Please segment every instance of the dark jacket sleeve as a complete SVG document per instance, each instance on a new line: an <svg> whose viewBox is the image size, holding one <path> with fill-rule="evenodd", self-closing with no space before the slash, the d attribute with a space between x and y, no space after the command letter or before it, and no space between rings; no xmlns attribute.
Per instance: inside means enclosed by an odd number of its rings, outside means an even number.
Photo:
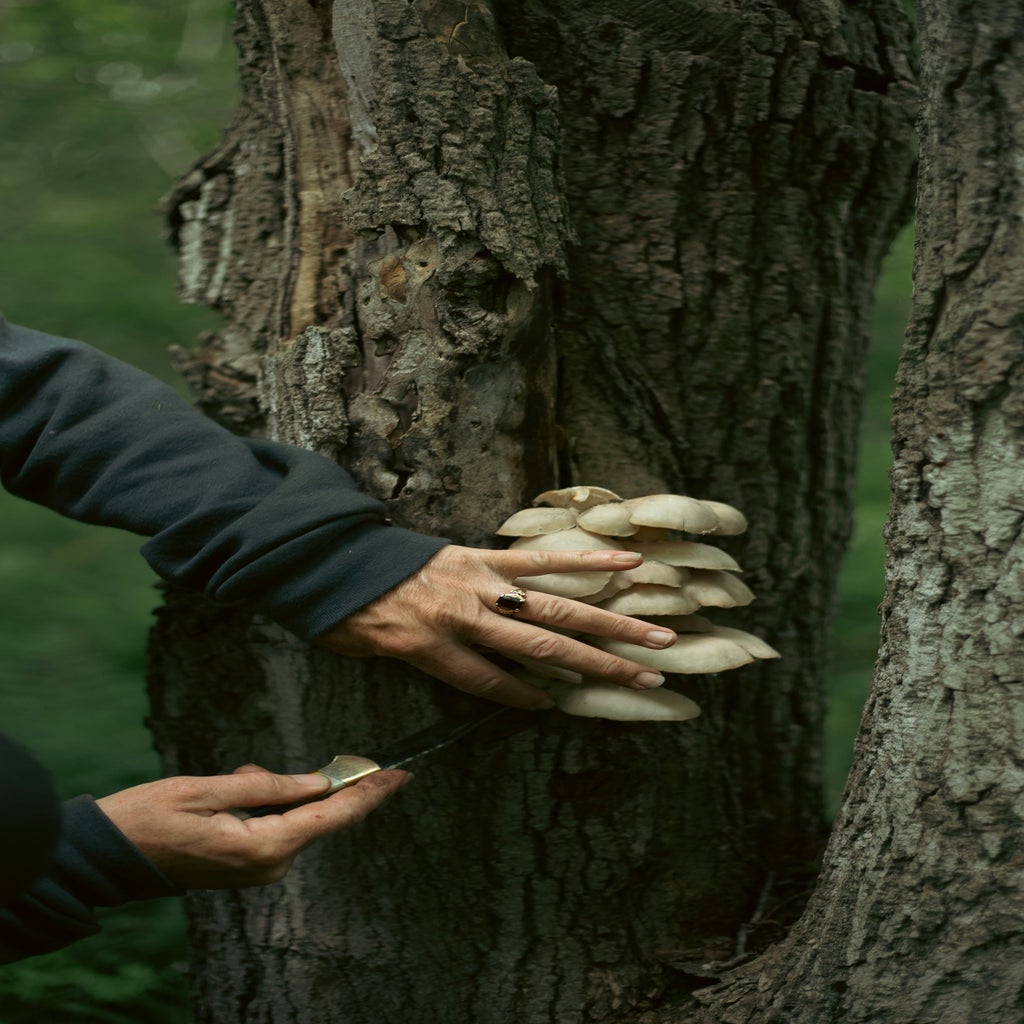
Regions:
<svg viewBox="0 0 1024 1024"><path fill-rule="evenodd" d="M384 593L419 568L447 542L386 525L383 505L359 493L348 475L328 459L286 445L240 439L199 414L153 377L81 344L9 325L0 317L0 483L15 494L85 522L119 527L151 538L141 552L159 576L202 591L217 601L246 603L306 638L314 637ZM60 843L51 868L0 912L0 961L55 949L97 930L92 908L175 892L174 887L120 833L87 797L66 806ZM7 838L0 840L0 871L15 864Z"/></svg>
<svg viewBox="0 0 1024 1024"><path fill-rule="evenodd" d="M0 909L0 963L8 963L27 957L55 950L100 931L94 908L119 906L129 901L180 894L180 890L140 853L101 811L90 796L80 796L64 804L62 835L55 855L46 872L25 892Z"/></svg>
<svg viewBox="0 0 1024 1024"><path fill-rule="evenodd" d="M24 748L0 733L0 906L25 889L46 870L57 844L61 830L60 804L53 782L45 768Z"/></svg>
<svg viewBox="0 0 1024 1024"><path fill-rule="evenodd" d="M122 528L150 537L141 553L160 576L201 591L217 601L249 603L306 639L316 636L395 586L425 563L446 542L387 525L383 505L359 492L343 469L319 455L281 444L238 438L195 411L155 378L82 344L7 324L0 318L0 481L8 491L82 521Z"/></svg>

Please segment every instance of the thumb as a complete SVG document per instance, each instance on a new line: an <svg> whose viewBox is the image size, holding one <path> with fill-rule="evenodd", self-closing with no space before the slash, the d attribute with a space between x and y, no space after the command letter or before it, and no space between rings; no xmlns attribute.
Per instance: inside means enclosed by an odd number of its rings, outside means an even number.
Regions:
<svg viewBox="0 0 1024 1024"><path fill-rule="evenodd" d="M317 772L292 775L275 774L253 765L245 765L231 775L208 778L211 808L219 810L228 808L290 803L311 798L326 792L331 784L327 777Z"/></svg>

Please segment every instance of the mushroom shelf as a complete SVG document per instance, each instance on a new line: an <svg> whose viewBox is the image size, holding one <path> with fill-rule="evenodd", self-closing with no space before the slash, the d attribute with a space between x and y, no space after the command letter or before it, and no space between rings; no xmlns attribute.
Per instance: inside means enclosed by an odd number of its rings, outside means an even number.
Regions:
<svg viewBox="0 0 1024 1024"><path fill-rule="evenodd" d="M605 488L583 485L544 492L535 498L532 507L515 512L496 531L499 536L513 538L509 547L530 550L620 549L640 552L645 561L634 569L612 572L559 573L518 578L517 587L573 599L668 626L679 635L675 645L659 651L603 637L579 637L603 650L669 674L707 674L731 670L756 661L781 657L778 652L758 637L738 629L717 625L695 612L705 607L728 608L748 605L755 595L738 577L741 568L729 554L715 546L678 535L731 536L744 532L749 524L740 511L724 503L671 494L658 494L626 499ZM527 659L521 659L523 680L547 690L559 709L574 715L622 720L688 720L700 714L700 708L692 699L669 690L637 691L595 680Z"/></svg>

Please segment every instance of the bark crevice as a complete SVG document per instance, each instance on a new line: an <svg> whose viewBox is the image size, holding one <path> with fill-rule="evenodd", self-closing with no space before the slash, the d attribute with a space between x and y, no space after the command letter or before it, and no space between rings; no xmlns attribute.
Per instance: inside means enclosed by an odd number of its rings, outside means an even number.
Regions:
<svg viewBox="0 0 1024 1024"><path fill-rule="evenodd" d="M759 5L530 2L499 6L377 0L328 7L264 0L239 12L244 105L223 147L198 167L168 203L178 240L189 235L188 297L218 304L228 323L193 359L206 404L244 429L311 447L343 462L399 524L486 546L500 520L545 487L573 482L604 484L624 494L687 491L742 506L755 524L748 536L728 542L763 601L728 621L767 635L786 658L732 679L688 678L672 684L699 700L705 716L690 730L544 717L533 731L499 741L482 736L428 767L388 810L305 855L278 891L195 897L196 1021L320 1022L634 1020L717 976L720 965L778 938L807 889L822 834L820 746L826 634L839 558L846 540L868 302L880 259L905 214L912 162L909 134L913 84L896 3ZM153 641L159 738L168 761L190 771L219 771L247 759L294 771L337 749L371 749L464 706L464 700L395 665L340 661L297 644L272 625L176 602ZM224 683L208 649L213 631L247 679L204 704L205 692ZM894 78L887 92L859 88L856 70ZM249 968L233 969L239 942L262 979L255 996ZM757 914L769 878L777 924Z"/></svg>

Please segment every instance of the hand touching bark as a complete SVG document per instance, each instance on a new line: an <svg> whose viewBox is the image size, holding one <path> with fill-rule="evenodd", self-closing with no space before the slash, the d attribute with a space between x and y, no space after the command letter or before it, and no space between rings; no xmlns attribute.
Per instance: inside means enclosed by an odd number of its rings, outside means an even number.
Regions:
<svg viewBox="0 0 1024 1024"><path fill-rule="evenodd" d="M464 691L510 705L533 709L551 704L544 692L513 677L483 656L482 649L513 657L520 655L636 689L659 685L663 678L649 669L530 623L616 638L657 649L672 645L677 637L669 630L578 602L531 591L517 617L500 615L494 606L498 596L510 590L516 578L556 572L599 572L635 568L643 559L638 555L622 551L498 551L450 546L443 548L414 575L316 639L323 646L343 655L384 655L399 658Z"/></svg>
<svg viewBox="0 0 1024 1024"><path fill-rule="evenodd" d="M399 769L376 773L324 799L289 810L283 814L239 820L229 809L293 802L312 798L326 790L330 782L318 773L292 776L273 774L257 766L247 764L229 776L168 778L117 792L96 802L122 833L174 882L185 889L239 888L270 883L283 879L296 855L317 838L357 824L411 777Z"/></svg>

